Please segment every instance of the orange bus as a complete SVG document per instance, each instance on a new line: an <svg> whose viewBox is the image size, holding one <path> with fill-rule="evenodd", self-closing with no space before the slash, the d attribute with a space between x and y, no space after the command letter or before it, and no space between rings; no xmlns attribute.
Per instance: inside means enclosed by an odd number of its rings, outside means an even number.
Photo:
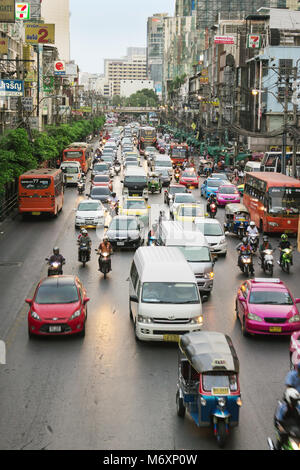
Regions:
<svg viewBox="0 0 300 470"><path fill-rule="evenodd" d="M174 167L178 165L182 165L185 160L188 156L188 145L184 143L180 144L172 143L170 147L170 157L172 161Z"/></svg>
<svg viewBox="0 0 300 470"><path fill-rule="evenodd" d="M69 145L63 152L63 161L75 161L80 162L82 170L85 174L86 174L89 169L91 165L91 157L89 148L89 144L82 142L74 142Z"/></svg>
<svg viewBox="0 0 300 470"><path fill-rule="evenodd" d="M300 181L291 177L282 174L270 172L255 172L250 173L246 173L243 199L244 205L248 208L251 218L262 231L268 233L297 233L300 207Z"/></svg>
<svg viewBox="0 0 300 470"><path fill-rule="evenodd" d="M56 216L61 210L63 206L64 198L63 173L60 169L53 169L47 168L27 171L19 177L19 186L18 205L19 213L24 215L28 214L35 215L39 215L47 213Z"/></svg>

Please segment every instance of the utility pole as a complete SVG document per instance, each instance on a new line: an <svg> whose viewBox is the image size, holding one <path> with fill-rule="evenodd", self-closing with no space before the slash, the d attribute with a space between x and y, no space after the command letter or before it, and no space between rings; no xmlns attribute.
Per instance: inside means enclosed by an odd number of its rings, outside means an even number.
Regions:
<svg viewBox="0 0 300 470"><path fill-rule="evenodd" d="M283 125L282 146L282 165L281 170L282 174L286 175L286 153L287 133L288 109L289 84L289 80L287 77L285 81L284 100L284 106Z"/></svg>

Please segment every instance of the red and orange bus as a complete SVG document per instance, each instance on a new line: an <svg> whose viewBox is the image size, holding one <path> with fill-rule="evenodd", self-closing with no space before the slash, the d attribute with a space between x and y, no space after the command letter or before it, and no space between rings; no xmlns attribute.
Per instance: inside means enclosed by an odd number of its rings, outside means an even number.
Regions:
<svg viewBox="0 0 300 470"><path fill-rule="evenodd" d="M19 213L24 215L29 214L33 215L50 214L56 216L61 210L63 206L64 198L63 173L60 169L51 169L47 168L27 171L19 177L19 186L18 205Z"/></svg>
<svg viewBox="0 0 300 470"><path fill-rule="evenodd" d="M170 157L174 166L182 165L185 160L188 156L188 145L184 143L180 144L172 143L170 147Z"/></svg>
<svg viewBox="0 0 300 470"><path fill-rule="evenodd" d="M89 169L91 165L91 157L90 153L89 146L87 143L81 142L74 142L69 145L63 152L63 161L75 161L80 162L82 170L85 174L86 174Z"/></svg>
<svg viewBox="0 0 300 470"><path fill-rule="evenodd" d="M300 208L300 181L291 177L282 174L270 172L246 173L243 199L244 205L248 208L251 218L262 231L268 233L297 233Z"/></svg>

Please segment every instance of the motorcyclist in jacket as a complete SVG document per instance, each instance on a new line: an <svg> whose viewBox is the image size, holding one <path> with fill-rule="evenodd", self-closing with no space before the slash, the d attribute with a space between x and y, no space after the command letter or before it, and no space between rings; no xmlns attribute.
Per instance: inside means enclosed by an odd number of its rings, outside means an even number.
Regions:
<svg viewBox="0 0 300 470"><path fill-rule="evenodd" d="M252 255L252 249L248 241L248 239L247 237L243 237L242 241L236 248L239 252L238 262L238 266L243 269L243 265L241 261L241 257L246 253L251 253ZM254 275L254 271L253 262L251 262L250 267L249 265L251 275Z"/></svg>
<svg viewBox="0 0 300 470"><path fill-rule="evenodd" d="M211 204L213 203L217 205L217 201L216 196L214 193L211 193L207 201L207 205L206 210L209 214L210 211L209 210Z"/></svg>
<svg viewBox="0 0 300 470"><path fill-rule="evenodd" d="M88 252L88 260L90 259L91 249L91 245L92 243L87 231L84 227L83 229L82 227L80 235L78 237L78 243L79 247L78 254L78 260L81 261L80 256L80 246L82 243L86 243L87 244L89 249Z"/></svg>
<svg viewBox="0 0 300 470"><path fill-rule="evenodd" d="M277 441L275 445L276 450L281 450L283 445L287 443L289 435L289 430L293 427L300 428L300 416L299 412L300 394L296 389L291 387L286 389L284 396L284 401L279 402L274 418L274 424L278 432Z"/></svg>
<svg viewBox="0 0 300 470"><path fill-rule="evenodd" d="M99 245L98 249L99 259L98 261L99 265L99 270L100 272L101 257L104 253L108 253L110 256L113 252L112 246L107 237L104 237L102 241ZM111 270L111 260L109 257L109 270Z"/></svg>
<svg viewBox="0 0 300 470"><path fill-rule="evenodd" d="M254 221L253 222L252 220L247 228L247 235L250 236L259 236L259 232L256 226Z"/></svg>
<svg viewBox="0 0 300 470"><path fill-rule="evenodd" d="M61 267L65 262L65 258L60 254L59 249L57 246L53 248L53 253L49 258L49 264L56 262L60 263Z"/></svg>
<svg viewBox="0 0 300 470"><path fill-rule="evenodd" d="M280 265L282 264L282 260L283 252L284 249L288 249L292 248L292 246L288 239L288 237L286 234L282 234L281 236L281 240L279 244L280 254ZM291 266L293 263L291 259L291 261Z"/></svg>
<svg viewBox="0 0 300 470"><path fill-rule="evenodd" d="M264 259L264 251L267 250L271 250L273 249L271 243L269 241L268 236L264 235L263 237L263 241L259 248L260 258L263 265Z"/></svg>

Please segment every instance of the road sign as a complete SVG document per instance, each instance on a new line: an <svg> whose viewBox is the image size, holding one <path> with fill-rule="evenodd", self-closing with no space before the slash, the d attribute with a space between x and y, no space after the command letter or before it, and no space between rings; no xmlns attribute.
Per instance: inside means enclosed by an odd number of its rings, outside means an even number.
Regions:
<svg viewBox="0 0 300 470"><path fill-rule="evenodd" d="M30 4L28 3L16 3L16 19L25 20L31 19L30 18Z"/></svg>

